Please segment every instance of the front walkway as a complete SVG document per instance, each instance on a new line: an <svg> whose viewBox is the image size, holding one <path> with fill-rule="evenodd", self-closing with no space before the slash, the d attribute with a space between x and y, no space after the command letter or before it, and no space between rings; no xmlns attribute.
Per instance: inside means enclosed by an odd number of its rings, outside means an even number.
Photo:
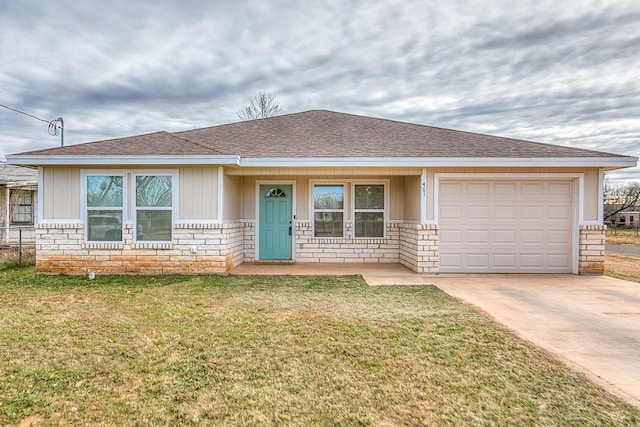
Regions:
<svg viewBox="0 0 640 427"><path fill-rule="evenodd" d="M602 276L485 274L463 275L444 274L438 275L425 275L417 274L398 264L315 264L264 265L242 264L230 274L283 275L350 275L361 274L369 285L410 285L433 284L453 296L484 311L525 339L557 356L611 392L640 407L640 284Z"/></svg>

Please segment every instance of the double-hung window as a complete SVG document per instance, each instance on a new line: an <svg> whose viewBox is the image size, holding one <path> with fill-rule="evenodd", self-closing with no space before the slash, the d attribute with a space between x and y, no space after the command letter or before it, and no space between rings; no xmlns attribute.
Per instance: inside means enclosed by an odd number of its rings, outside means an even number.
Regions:
<svg viewBox="0 0 640 427"><path fill-rule="evenodd" d="M313 190L314 204L314 233L315 237L344 237L344 185L315 185Z"/></svg>
<svg viewBox="0 0 640 427"><path fill-rule="evenodd" d="M32 216L33 209L32 202L33 204L32 192L29 190L10 190L10 208L13 208L13 213L11 219L11 224L33 224L33 214Z"/></svg>
<svg viewBox="0 0 640 427"><path fill-rule="evenodd" d="M354 207L354 235L356 238L379 237L384 237L385 221L384 215L385 211L385 197L383 184L373 185L362 185L356 184L354 187L354 196L355 200Z"/></svg>
<svg viewBox="0 0 640 427"><path fill-rule="evenodd" d="M124 176L120 175L88 175L86 178L86 205L87 231L87 241L100 242L122 242L122 236L124 201Z"/></svg>
<svg viewBox="0 0 640 427"><path fill-rule="evenodd" d="M137 241L167 242L172 240L173 208L173 176L168 174L162 174L146 175L140 174L135 176L135 202L134 206L135 214L135 235Z"/></svg>

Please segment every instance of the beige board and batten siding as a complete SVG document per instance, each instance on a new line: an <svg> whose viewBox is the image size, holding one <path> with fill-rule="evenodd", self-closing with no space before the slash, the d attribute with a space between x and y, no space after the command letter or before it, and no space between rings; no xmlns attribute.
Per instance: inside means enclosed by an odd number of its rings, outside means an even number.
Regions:
<svg viewBox="0 0 640 427"><path fill-rule="evenodd" d="M242 193L243 189L243 182L242 177L234 176L224 175L224 183L223 192L224 204L223 220L238 220L243 218L242 214L244 201Z"/></svg>
<svg viewBox="0 0 640 427"><path fill-rule="evenodd" d="M295 182L296 198L296 218L300 220L309 219L309 211L312 201L311 186L312 181L319 184L326 183L347 184L345 191L345 219L350 221L352 195L349 183L354 181L364 183L368 180L375 182L382 180L389 180L387 191L389 191L389 204L388 211L390 220L399 220L404 219L404 213L408 208L411 213L411 219L419 219L420 177L386 176L372 175L368 176L338 175L314 175L306 176L268 175L260 176L244 176L239 187L242 192L241 196L227 194L225 186L225 204L232 197L241 197L241 217L247 219L256 218L256 197L255 193L257 182L264 183L286 183Z"/></svg>
<svg viewBox="0 0 640 427"><path fill-rule="evenodd" d="M43 167L42 176L43 193L42 198L42 219L46 221L67 220L77 220L82 218L80 197L83 193L81 179L81 168L75 167ZM217 168L199 168L179 168L179 218L189 220L217 220ZM101 173L108 174L111 170L122 174L122 169L112 168L99 169ZM135 171L144 171L146 168L136 168ZM92 169L92 173L99 170Z"/></svg>
<svg viewBox="0 0 640 427"><path fill-rule="evenodd" d="M218 198L217 200L218 172L216 167L195 167L193 168L180 168L179 191L179 216L181 220L213 220L217 219Z"/></svg>
<svg viewBox="0 0 640 427"><path fill-rule="evenodd" d="M44 221L67 220L78 220L81 216L80 208L81 204L80 198L81 194L80 168L58 167L42 167L42 218Z"/></svg>

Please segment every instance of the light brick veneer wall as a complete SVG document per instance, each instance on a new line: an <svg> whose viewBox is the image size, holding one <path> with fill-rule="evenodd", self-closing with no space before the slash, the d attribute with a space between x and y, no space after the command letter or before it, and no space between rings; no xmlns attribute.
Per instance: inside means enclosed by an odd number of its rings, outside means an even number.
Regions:
<svg viewBox="0 0 640 427"><path fill-rule="evenodd" d="M606 229L606 225L580 225L579 250L579 274L596 274L600 275L604 274L604 261L605 249Z"/></svg>
<svg viewBox="0 0 640 427"><path fill-rule="evenodd" d="M301 221L296 223L296 240L295 244L296 262L318 262L357 263L361 262L388 263L400 263L400 249L399 224L391 222L386 224L386 238L354 238L352 222L346 222L345 238L317 238L313 236L312 222Z"/></svg>
<svg viewBox="0 0 640 427"><path fill-rule="evenodd" d="M400 224L400 262L407 267L416 272L421 273L439 273L439 231L437 225L423 224Z"/></svg>
<svg viewBox="0 0 640 427"><path fill-rule="evenodd" d="M123 232L123 243L85 243L84 238L84 224L40 224L36 226L36 267L39 272L59 274L84 274L91 271L100 274L192 274L225 273L243 262L244 224L190 224L177 224L173 229L173 243L137 243L133 241L133 228L131 224L125 224ZM196 253L191 252L191 245L196 245Z"/></svg>
<svg viewBox="0 0 640 427"><path fill-rule="evenodd" d="M255 262L255 252L256 248L255 243L256 240L255 235L256 228L255 227L255 222L251 221L251 222L246 221L243 225L244 244L244 262Z"/></svg>

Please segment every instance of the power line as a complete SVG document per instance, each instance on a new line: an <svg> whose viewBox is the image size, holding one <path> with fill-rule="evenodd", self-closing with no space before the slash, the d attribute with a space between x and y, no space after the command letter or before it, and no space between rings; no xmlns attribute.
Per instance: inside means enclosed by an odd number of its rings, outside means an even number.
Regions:
<svg viewBox="0 0 640 427"><path fill-rule="evenodd" d="M51 121L42 119L33 115L17 109L7 106L3 104L0 104L0 106L18 113L31 117L38 120L47 123L51 123L49 122Z"/></svg>
<svg viewBox="0 0 640 427"><path fill-rule="evenodd" d="M62 117L49 121L50 120L45 120L33 115L17 109L8 106L0 103L0 107L2 107L10 110L27 116L48 124L48 131L51 136L57 136L60 132L61 140L61 146L64 146L64 122Z"/></svg>

